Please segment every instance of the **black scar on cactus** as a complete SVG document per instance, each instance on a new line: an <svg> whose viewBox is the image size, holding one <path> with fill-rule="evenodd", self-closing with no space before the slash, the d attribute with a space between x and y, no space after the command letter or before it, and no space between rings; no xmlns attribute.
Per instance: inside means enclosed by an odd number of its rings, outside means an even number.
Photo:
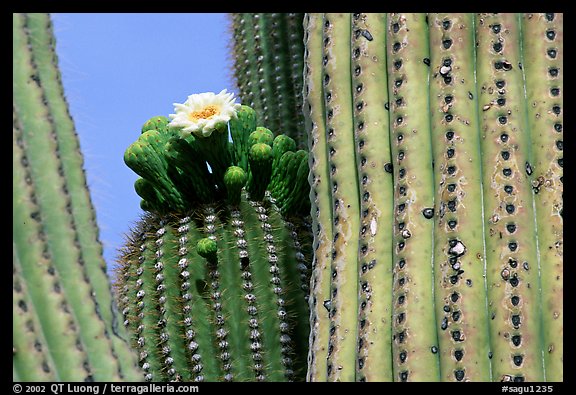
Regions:
<svg viewBox="0 0 576 395"><path fill-rule="evenodd" d="M141 199L141 208L147 212L129 238L119 258L117 287L119 302L133 346L140 354L140 364L148 381L301 381L305 378L309 328L308 293L311 236L306 218L309 214L308 155L304 150L296 151L296 141L285 135L274 136L271 130L257 124L255 111L250 107L232 102L232 94L218 93L191 95L184 104L175 104L176 114L153 117L144 124L141 135L124 153L125 163L140 176L134 187Z"/></svg>

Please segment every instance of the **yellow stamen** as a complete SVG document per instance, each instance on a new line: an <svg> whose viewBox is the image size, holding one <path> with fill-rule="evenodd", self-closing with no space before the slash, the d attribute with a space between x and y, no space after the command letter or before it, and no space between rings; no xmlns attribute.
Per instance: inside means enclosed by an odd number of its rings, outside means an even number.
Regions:
<svg viewBox="0 0 576 395"><path fill-rule="evenodd" d="M192 121L197 121L200 119L209 119L211 118L215 115L219 114L220 112L219 108L215 105L208 105L200 110L194 111L190 113L189 112L188 118Z"/></svg>

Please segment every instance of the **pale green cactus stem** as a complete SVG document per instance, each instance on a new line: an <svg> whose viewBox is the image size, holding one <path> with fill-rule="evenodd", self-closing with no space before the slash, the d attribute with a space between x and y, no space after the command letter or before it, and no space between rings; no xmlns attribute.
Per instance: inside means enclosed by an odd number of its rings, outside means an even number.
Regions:
<svg viewBox="0 0 576 395"><path fill-rule="evenodd" d="M447 14L428 14L430 34L430 107L435 175L435 230L434 234L435 302L439 342L437 350L440 357L442 381L491 381L489 352L490 348L484 274L484 259L481 187L482 175L476 87L474 73L474 19L472 14L453 13Z"/></svg>
<svg viewBox="0 0 576 395"><path fill-rule="evenodd" d="M544 381L543 368L541 314L536 230L535 226L533 196L531 188L530 137L526 116L526 104L521 66L521 35L519 14L475 14L477 50L476 65L481 134L486 258L486 274L490 320L490 334L493 381Z"/></svg>
<svg viewBox="0 0 576 395"><path fill-rule="evenodd" d="M534 194L536 211L542 296L541 304L543 328L545 375L546 381L563 381L563 194L563 19L563 13L523 13L522 18L522 60L527 97L526 104L530 134L532 159L530 163L532 168L530 177Z"/></svg>
<svg viewBox="0 0 576 395"><path fill-rule="evenodd" d="M359 284L358 302L359 306L356 373L356 381L393 381L392 356L392 324L392 291L393 243L390 225L393 221L393 174L389 171L391 164L388 103L386 55L386 14L363 14L359 13L352 16L352 57L351 74L354 103L354 124L357 168L361 201L361 209L358 258L357 265Z"/></svg>
<svg viewBox="0 0 576 395"><path fill-rule="evenodd" d="M429 92L422 93L423 87L428 87L429 67L425 62L429 57L428 28L425 14L399 14L388 15L387 58L390 107L391 142L394 178L394 200L395 214L393 226L394 248L393 329L394 381L436 381L440 380L438 354L433 351L437 344L437 332L441 327L430 303L433 299L433 242L434 222L428 212L434 208L434 191L430 129ZM396 64L399 60L403 66L397 70Z"/></svg>
<svg viewBox="0 0 576 395"><path fill-rule="evenodd" d="M309 176L313 242L314 258L313 256L310 302L310 324L311 326L307 381L327 381L327 364L328 341L330 321L324 302L330 299L330 286L332 243L332 209L331 188L329 182L329 170L326 147L325 113L324 108L322 65L322 40L323 18L321 13L306 13L304 20L305 35L304 92L305 101L303 107L305 116L306 128L309 132L308 144L310 153L309 158L310 175Z"/></svg>

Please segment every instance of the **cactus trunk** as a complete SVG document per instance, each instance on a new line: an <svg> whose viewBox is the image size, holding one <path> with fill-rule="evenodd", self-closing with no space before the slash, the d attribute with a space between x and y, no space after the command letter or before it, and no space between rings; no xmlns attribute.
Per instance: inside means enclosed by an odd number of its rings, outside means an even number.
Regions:
<svg viewBox="0 0 576 395"><path fill-rule="evenodd" d="M311 297L312 327L308 379L312 381L338 380L347 381L521 381L562 380L562 164L562 14L395 14L305 14L305 105L312 163L310 180L315 242L314 269ZM356 333L349 325L354 310L358 311ZM357 290L357 305L351 303L353 290ZM350 334L357 334L355 349Z"/></svg>

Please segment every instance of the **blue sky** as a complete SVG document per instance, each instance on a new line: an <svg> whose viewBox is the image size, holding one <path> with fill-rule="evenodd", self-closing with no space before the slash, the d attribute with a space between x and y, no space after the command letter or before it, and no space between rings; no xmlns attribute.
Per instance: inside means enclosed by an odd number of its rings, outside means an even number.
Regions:
<svg viewBox="0 0 576 395"><path fill-rule="evenodd" d="M100 239L104 247L104 257L109 267L115 266L115 259L124 241L124 236L137 221L142 212L139 207L140 199L134 191L133 184L137 177L123 162L124 151L139 136L141 125L151 116L172 114L174 102L184 102L189 94L227 89L236 93L232 75L231 40L228 15L216 13L168 14L54 13L52 17L56 39L56 47L65 92L76 127L85 161L84 165L100 231Z"/></svg>

